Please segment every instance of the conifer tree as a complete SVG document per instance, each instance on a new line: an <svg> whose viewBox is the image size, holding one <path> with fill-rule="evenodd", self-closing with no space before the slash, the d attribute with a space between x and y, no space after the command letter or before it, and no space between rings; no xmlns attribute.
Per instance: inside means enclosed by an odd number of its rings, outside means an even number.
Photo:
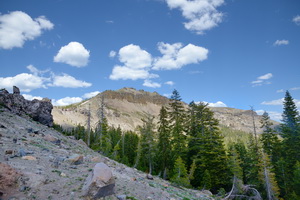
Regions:
<svg viewBox="0 0 300 200"><path fill-rule="evenodd" d="M155 119L151 116L148 116L147 119L145 119L144 118L142 127L140 127L141 143L141 147L142 169L146 170L147 169L149 170L149 174L151 174L153 169L154 161L155 145L154 143L155 139L154 138L155 136L154 127L155 129L153 121Z"/></svg>
<svg viewBox="0 0 300 200"><path fill-rule="evenodd" d="M210 176L211 184L211 189L216 192L219 188L224 187L229 183L229 171L228 164L222 137L218 127L218 121L213 117L213 113L207 106L207 104L202 103L198 104L192 103L190 105L190 112L189 116L190 120L188 130L189 141L188 146L188 157L191 159L195 159L196 161L195 179L191 181L194 187L199 187L203 186L203 175L206 169Z"/></svg>
<svg viewBox="0 0 300 200"><path fill-rule="evenodd" d="M300 153L299 149L300 143L300 119L298 110L293 98L287 90L284 100L283 104L284 108L283 109L281 129L281 133L283 138L283 149L284 147L283 155L285 163L285 170L284 168L286 179L286 188L285 186L286 195L290 195L293 191L293 171L294 167L299 160L300 162Z"/></svg>
<svg viewBox="0 0 300 200"><path fill-rule="evenodd" d="M163 176L162 176L165 180L167 177L167 171L171 169L172 168L171 163L171 150L172 152L171 145L171 137L167 113L167 111L164 106L162 106L159 117L158 138L158 144L157 148L158 150L157 154L158 158L158 164L160 172L162 172Z"/></svg>
<svg viewBox="0 0 300 200"><path fill-rule="evenodd" d="M297 161L294 168L293 177L293 187L294 191L297 196L298 199L300 199L300 162L298 161Z"/></svg>
<svg viewBox="0 0 300 200"><path fill-rule="evenodd" d="M174 90L170 99L171 101L169 104L169 108L168 114L169 118L170 130L172 137L172 142L171 140L172 148L173 160L174 160L180 156L181 157L185 158L186 148L186 138L184 130L185 124L185 112L181 99L179 92L176 90Z"/></svg>
<svg viewBox="0 0 300 200"><path fill-rule="evenodd" d="M279 140L273 128L271 127L273 124L270 120L270 118L267 112L264 112L262 116L261 123L261 128L263 128L263 132L261 136L261 141L263 145L264 152L268 154L269 156L273 156L279 149L278 148L279 144Z"/></svg>
<svg viewBox="0 0 300 200"><path fill-rule="evenodd" d="M175 162L174 166L174 170L173 175L171 179L172 182L177 183L177 184L185 187L189 187L190 185L189 178L188 180L188 175L185 164L181 158L182 157L178 157Z"/></svg>
<svg viewBox="0 0 300 200"><path fill-rule="evenodd" d="M264 185L266 196L268 200L278 200L279 190L277 183L275 179L275 175L272 168L272 165L268 156L268 154L265 154L263 151L262 156L262 166L260 170L260 177Z"/></svg>
<svg viewBox="0 0 300 200"><path fill-rule="evenodd" d="M102 131L101 129L102 135L101 140L100 145L101 143L100 150L105 154L103 155L109 156L109 155L111 152L113 147L112 144L111 135L109 134L108 127L107 119L105 117L101 123L101 125Z"/></svg>

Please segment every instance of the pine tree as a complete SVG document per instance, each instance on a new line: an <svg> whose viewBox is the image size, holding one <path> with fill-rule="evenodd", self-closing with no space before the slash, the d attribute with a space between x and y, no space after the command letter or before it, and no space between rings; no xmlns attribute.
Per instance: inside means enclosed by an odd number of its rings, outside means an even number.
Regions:
<svg viewBox="0 0 300 200"><path fill-rule="evenodd" d="M158 138L158 147L157 145L158 153L157 151L159 169L163 174L162 178L166 179L167 177L167 171L171 169L172 168L171 163L171 150L172 152L171 145L171 137L167 113L167 111L164 106L162 106L159 117Z"/></svg>
<svg viewBox="0 0 300 200"><path fill-rule="evenodd" d="M266 196L268 200L278 200L279 190L277 183L275 179L275 175L272 168L272 165L269 158L268 159L268 155L264 153L262 153L262 166L260 170L260 178L264 185Z"/></svg>
<svg viewBox="0 0 300 200"><path fill-rule="evenodd" d="M154 140L155 138L154 125L153 120L155 119L151 116L148 116L147 119L145 119L144 118L142 127L140 127L141 143L141 152L142 164L141 168L145 170L146 169L148 169L150 174L152 173L154 162L155 144Z"/></svg>
<svg viewBox="0 0 300 200"><path fill-rule="evenodd" d="M180 156L178 157L175 162L174 166L174 170L173 175L171 179L172 182L177 183L177 184L185 187L189 187L190 185L189 179L188 178L188 174L184 163Z"/></svg>
<svg viewBox="0 0 300 200"><path fill-rule="evenodd" d="M210 190L212 186L212 183L211 176L208 170L206 169L204 172L202 180L201 189L203 189Z"/></svg>
<svg viewBox="0 0 300 200"><path fill-rule="evenodd" d="M295 192L295 193L298 197L299 200L300 198L300 162L298 161L297 161L294 168L293 177L293 188Z"/></svg>
<svg viewBox="0 0 300 200"><path fill-rule="evenodd" d="M284 150L283 152L284 162L285 170L284 168L286 179L286 188L285 186L286 195L290 195L293 191L293 171L294 167L299 160L300 162L300 153L299 149L300 143L300 119L296 104L288 91L287 90L284 100L283 104L284 106L283 111L281 128L281 132L283 139L283 146Z"/></svg>
<svg viewBox="0 0 300 200"><path fill-rule="evenodd" d="M218 127L218 121L213 117L213 113L207 106L207 104L201 103L197 105L191 102L190 107L188 134L188 158L196 161L195 179L191 181L192 185L195 187L200 187L204 185L202 181L205 170L207 170L210 175L211 187L213 191L217 191L219 188L227 186L229 179L229 171L228 164L222 137Z"/></svg>
<svg viewBox="0 0 300 200"><path fill-rule="evenodd" d="M173 160L174 160L180 156L181 157L185 158L186 148L186 138L184 129L185 125L184 126L185 118L185 112L181 99L179 92L176 90L174 90L170 99L171 101L169 104L169 108L168 114L169 118L170 130L172 138L171 145L172 143L172 148Z"/></svg>
<svg viewBox="0 0 300 200"><path fill-rule="evenodd" d="M102 134L100 145L101 144L100 148L104 155L109 156L109 155L111 152L113 147L112 144L111 135L109 134L108 127L107 119L105 117L101 123L102 131L101 130Z"/></svg>
<svg viewBox="0 0 300 200"><path fill-rule="evenodd" d="M263 132L261 135L260 141L261 141L264 152L267 153L271 160L272 165L276 168L276 164L280 158L281 156L281 144L279 140L277 135L272 127L270 127L274 124L270 121L270 118L267 112L264 112L262 116L261 123L261 128L263 128Z"/></svg>

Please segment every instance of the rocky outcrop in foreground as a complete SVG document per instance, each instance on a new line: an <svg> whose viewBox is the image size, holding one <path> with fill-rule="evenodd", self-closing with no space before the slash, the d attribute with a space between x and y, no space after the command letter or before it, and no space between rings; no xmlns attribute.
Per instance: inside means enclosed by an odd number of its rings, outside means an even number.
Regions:
<svg viewBox="0 0 300 200"><path fill-rule="evenodd" d="M51 113L53 108L52 103L51 105L51 100L47 98L40 100L35 99L31 101L27 100L21 95L20 94L20 90L15 85L13 88L13 93L11 94L5 89L1 89L0 92L0 106L4 107L12 112L12 113L23 116L28 116L32 118L32 119L50 127L53 126L53 118Z"/></svg>
<svg viewBox="0 0 300 200"><path fill-rule="evenodd" d="M150 180L147 174L114 161L97 153L90 149L81 141L76 140L73 136L65 136L49 127L23 117L14 114L6 109L0 107L0 199L7 200L38 200L80 200L89 199L124 200L128 199L143 200L181 200L185 199L196 200L209 200L213 199L208 191L200 191L183 188L174 187L171 183L153 175Z"/></svg>

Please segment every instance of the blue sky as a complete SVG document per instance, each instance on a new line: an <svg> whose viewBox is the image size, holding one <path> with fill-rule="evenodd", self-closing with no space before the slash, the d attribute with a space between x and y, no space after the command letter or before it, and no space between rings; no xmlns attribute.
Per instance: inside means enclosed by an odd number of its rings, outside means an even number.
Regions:
<svg viewBox="0 0 300 200"><path fill-rule="evenodd" d="M300 0L248 0L108 0L97 1L61 0L0 0L0 88L6 88L11 91L12 86L16 85L21 89L21 93L28 99L35 97L49 97L55 105L64 105L76 102L106 90L115 90L124 87L132 87L149 91L154 91L167 96L176 88L180 93L184 101L188 103L193 100L209 102L211 106L225 106L242 109L249 109L250 104L260 113L264 110L268 111L273 119L279 120L282 110L282 99L286 90L290 90L298 106L300 105Z"/></svg>

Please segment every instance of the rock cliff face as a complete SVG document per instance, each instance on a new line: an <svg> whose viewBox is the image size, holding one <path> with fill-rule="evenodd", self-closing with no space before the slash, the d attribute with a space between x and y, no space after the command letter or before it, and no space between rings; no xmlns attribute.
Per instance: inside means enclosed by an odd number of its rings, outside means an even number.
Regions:
<svg viewBox="0 0 300 200"><path fill-rule="evenodd" d="M50 127L53 126L53 118L51 113L53 108L52 103L51 105L51 100L45 98L40 101L35 99L31 101L27 100L21 95L20 94L20 90L15 85L13 88L13 93L11 94L6 90L4 89L0 90L0 105L11 111L13 113L19 115L23 115L21 116L27 115L32 118L32 119Z"/></svg>
<svg viewBox="0 0 300 200"><path fill-rule="evenodd" d="M154 116L157 122L161 106L169 104L169 99L156 93L147 92L142 90L136 90L132 88L123 88L115 91L110 90L106 91L92 98L77 104L64 107L54 107L52 112L55 123L59 124L65 127L72 127L80 124L86 127L87 121L87 117L90 109L91 117L91 127L95 128L99 120L101 104L103 99L104 114L108 121L109 125L117 127L120 126L121 129L126 130L135 130L137 126L142 125L142 118L145 118L148 114ZM210 108L215 113L215 117L220 121L220 124L233 129L248 132L253 132L253 128L252 111L248 110L243 110L231 108ZM254 120L257 128L257 132L261 132L260 123L261 116L254 113ZM187 107L187 103L183 105ZM274 124L278 124L275 121Z"/></svg>

